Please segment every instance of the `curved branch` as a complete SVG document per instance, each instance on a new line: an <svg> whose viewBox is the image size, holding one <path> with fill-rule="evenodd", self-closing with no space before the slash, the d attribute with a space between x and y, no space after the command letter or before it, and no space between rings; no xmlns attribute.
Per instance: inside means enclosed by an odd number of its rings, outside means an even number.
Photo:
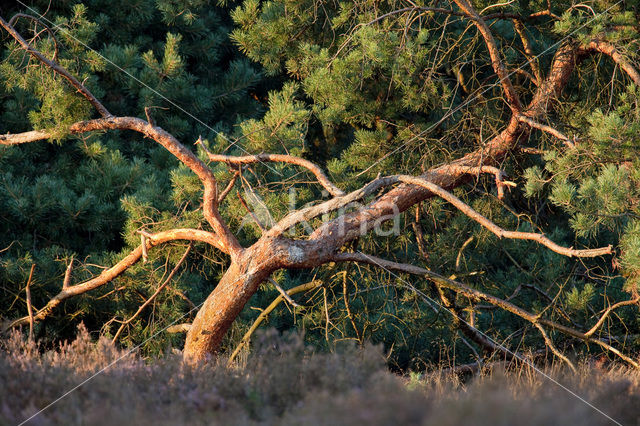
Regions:
<svg viewBox="0 0 640 426"><path fill-rule="evenodd" d="M59 52L59 46L58 41L54 33L49 26L36 17L34 16L22 13L17 13L9 20L8 25L13 26L16 21L20 18L28 19L38 24L44 28L46 32L50 35L54 42L54 50L53 61L56 63Z"/></svg>
<svg viewBox="0 0 640 426"><path fill-rule="evenodd" d="M459 210L470 218L474 220L500 238L527 240L535 241L555 252L570 257L595 257L612 253L612 245L603 248L576 250L577 249L563 247L550 240L543 234L526 232L510 231L505 230L494 223L473 209L454 195L440 187L422 178L409 176L398 176L398 180L403 182L417 185L427 189L455 206Z"/></svg>
<svg viewBox="0 0 640 426"><path fill-rule="evenodd" d="M140 260L143 250L142 246L138 246L123 259L110 268L103 271L99 276L84 282L64 288L33 316L34 320L39 321L48 316L60 303L69 298L89 292L106 284L119 276ZM194 229L172 229L174 230L163 231L153 234L149 234L146 246L149 248L163 244L167 242L178 240L201 241L218 247L220 244L216 235L206 231ZM8 329L29 323L29 317L27 316L16 320L9 324L6 328Z"/></svg>
<svg viewBox="0 0 640 426"><path fill-rule="evenodd" d="M210 168L191 151L184 146L172 135L160 127L152 125L146 121L136 117L116 117L111 117L78 122L71 125L68 130L72 134L78 134L103 130L132 130L152 139L164 147L197 175L204 185L203 204L203 212L206 219L220 239L217 247L233 257L243 250L241 245L225 224L220 215L217 208L218 202L216 178ZM49 138L51 134L45 131L33 131L17 134L0 136L0 143L9 144L32 142Z"/></svg>
<svg viewBox="0 0 640 426"><path fill-rule="evenodd" d="M521 105L519 97L512 84L508 74L501 59L498 47L489 27L483 18L478 13L468 0L454 0L458 6L474 23L483 37L491 58L494 71L498 76L504 89L509 107L514 111L521 111Z"/></svg>
<svg viewBox="0 0 640 426"><path fill-rule="evenodd" d="M333 184L319 166L305 159L289 155L275 154L264 154L241 156L231 156L219 154L215 154L211 152L202 144L200 144L203 148L211 161L236 165L251 164L269 162L279 162L293 164L307 169L315 176L320 184L332 195L335 197L346 195L343 191Z"/></svg>
<svg viewBox="0 0 640 426"><path fill-rule="evenodd" d="M586 44L583 48L588 51L601 53L607 55L626 72L629 77L633 80L636 85L640 86L640 74L636 68L632 65L624 55L620 53L618 49L611 43L603 40L595 39Z"/></svg>
<svg viewBox="0 0 640 426"><path fill-rule="evenodd" d="M39 61L63 77L89 101L103 117L111 117L111 114L93 94L79 81L64 68L58 64L55 60L49 60L44 55L34 48L7 22L0 16L0 25L31 55Z"/></svg>
<svg viewBox="0 0 640 426"><path fill-rule="evenodd" d="M617 349L600 339L596 339L574 329L544 318L529 312L511 303L499 298L470 287L460 282L445 277L429 270L413 265L399 263L357 252L351 253L335 253L332 258L333 261L352 261L364 263L382 268L386 270L423 276L441 286L463 295L473 300L485 301L513 314L533 324L537 324L552 328L572 337L582 340L586 343L594 343L615 354L635 368L640 370L640 364L632 358L622 353Z"/></svg>
<svg viewBox="0 0 640 426"><path fill-rule="evenodd" d="M585 333L586 336L591 337L596 331L600 329L604 322L611 313L615 310L621 307L626 306L637 304L640 302L640 297L637 297L631 300L622 301L608 307L604 313L596 323L590 330Z"/></svg>

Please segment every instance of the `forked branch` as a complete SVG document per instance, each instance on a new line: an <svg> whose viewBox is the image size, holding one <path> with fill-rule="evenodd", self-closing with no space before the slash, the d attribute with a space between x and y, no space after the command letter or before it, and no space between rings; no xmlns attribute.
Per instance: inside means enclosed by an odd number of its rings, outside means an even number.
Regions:
<svg viewBox="0 0 640 426"><path fill-rule="evenodd" d="M138 246L120 261L110 268L103 271L99 276L84 282L78 284L65 287L55 296L49 300L49 302L33 316L33 321L40 321L46 317L63 301L69 298L83 294L96 289L108 283L119 276L141 259L143 250L142 246ZM147 249L172 241L181 240L205 242L215 246L219 244L217 236L212 233L206 231L194 229L174 229L167 231L162 231L154 234L150 234L146 241ZM6 328L8 329L29 323L29 315L18 319L9 324Z"/></svg>
<svg viewBox="0 0 640 426"><path fill-rule="evenodd" d="M544 246L557 253L570 257L596 257L612 253L612 245L595 249L577 249L563 247L550 240L544 234L526 232L512 231L505 230L494 223L473 209L468 205L451 193L423 178L410 176L398 176L398 180L402 182L414 184L425 188L454 205L459 210L470 218L474 220L500 238L527 240L534 241Z"/></svg>
<svg viewBox="0 0 640 426"><path fill-rule="evenodd" d="M594 343L611 352L635 368L640 369L640 365L637 361L621 352L603 340L594 338L578 330L541 317L502 299L468 286L462 283L445 277L432 271L414 265L399 263L357 252L351 253L336 253L333 257L333 261L351 261L364 263L382 268L386 270L423 276L440 287L447 288L472 300L487 302L515 315L534 325L536 324L557 330L564 334L578 339L588 343Z"/></svg>
<svg viewBox="0 0 640 426"><path fill-rule="evenodd" d="M305 168L311 172L322 186L332 195L335 197L346 195L343 191L333 184L320 167L310 161L302 158L289 155L277 154L264 154L241 156L231 156L219 154L215 154L209 151L203 143L200 143L211 161L218 162L222 162L234 165L240 165L260 163L271 162L278 162L292 164Z"/></svg>

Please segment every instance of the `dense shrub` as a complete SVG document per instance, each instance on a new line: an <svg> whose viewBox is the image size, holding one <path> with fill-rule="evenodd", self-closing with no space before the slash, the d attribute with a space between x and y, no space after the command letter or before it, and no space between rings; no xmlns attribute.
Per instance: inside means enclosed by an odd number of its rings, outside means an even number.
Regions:
<svg viewBox="0 0 640 426"><path fill-rule="evenodd" d="M156 425L172 424L285 424L289 425L328 424L406 425L419 424L609 424L610 420L531 369L481 375L465 382L441 372L404 378L387 372L380 348L369 346L359 349L348 346L326 353L311 352L297 335L280 336L274 331L262 333L244 366L227 367L222 359L197 367L186 366L174 353L155 359L142 359L138 355L117 349L105 340L93 343L85 328L80 330L78 339L55 350L42 352L16 334L4 341L0 353L0 424L17 424L53 402L28 424L44 425L55 424L151 424ZM568 376L552 369L546 372L622 424L637 424L639 420L640 392L640 375L621 368L600 369L583 363L579 376Z"/></svg>

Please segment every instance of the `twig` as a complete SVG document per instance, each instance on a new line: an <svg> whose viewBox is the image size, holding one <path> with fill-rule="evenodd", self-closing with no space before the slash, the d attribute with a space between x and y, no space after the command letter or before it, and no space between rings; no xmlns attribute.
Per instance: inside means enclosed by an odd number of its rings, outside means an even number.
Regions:
<svg viewBox="0 0 640 426"><path fill-rule="evenodd" d="M22 13L17 13L8 21L8 25L13 26L17 20L17 19L22 18L28 19L33 21L44 27L45 31L50 35L54 42L54 50L53 61L57 61L59 53L59 45L58 41L50 27L43 22L39 19L34 16Z"/></svg>
<svg viewBox="0 0 640 426"><path fill-rule="evenodd" d="M34 341L34 316L32 307L30 286L32 281L34 270L36 266L34 262L31 267L30 272L26 286L25 290L26 294L26 300L27 308L29 319L29 341L32 342Z"/></svg>
<svg viewBox="0 0 640 426"><path fill-rule="evenodd" d="M260 222L260 221L254 213L249 207L244 199L240 193L240 191L237 191L237 195L241 204L247 211L253 220L257 225L263 234L266 230L265 226Z"/></svg>
<svg viewBox="0 0 640 426"><path fill-rule="evenodd" d="M289 295L273 278L269 278L269 281L287 301L289 303L293 306L296 307L302 308L302 306L294 301Z"/></svg>
<svg viewBox="0 0 640 426"><path fill-rule="evenodd" d="M571 148L575 147L575 143L571 140L565 135L556 129L547 125L539 123L527 116L521 114L517 116L518 121L525 123L532 127L542 131L550 134L563 141L567 146Z"/></svg>
<svg viewBox="0 0 640 426"><path fill-rule="evenodd" d="M543 337L545 343L554 354L555 355L569 366L573 372L573 373L577 373L577 370L574 364L563 354L557 349L550 338L547 334L543 327L539 323L534 323L534 325L540 332Z"/></svg>
<svg viewBox="0 0 640 426"><path fill-rule="evenodd" d="M112 116L111 114L102 104L86 87L64 68L58 64L55 60L49 60L44 55L34 48L8 23L0 16L0 24L28 53L63 77L89 101L96 109L102 117L107 118Z"/></svg>
<svg viewBox="0 0 640 426"><path fill-rule="evenodd" d="M62 289L65 290L69 287L70 282L71 278L71 274L73 266L74 259L73 256L72 256L68 265L65 271L65 275L64 276Z"/></svg>
<svg viewBox="0 0 640 426"><path fill-rule="evenodd" d="M139 232L140 234L141 241L142 255L143 263L147 263L148 259L147 244L146 236L144 232Z"/></svg>
<svg viewBox="0 0 640 426"><path fill-rule="evenodd" d="M233 188L237 180L240 176L241 172L240 170L236 170L233 175L227 186L225 188L220 194L218 198L218 204L221 204L222 202L231 191Z"/></svg>

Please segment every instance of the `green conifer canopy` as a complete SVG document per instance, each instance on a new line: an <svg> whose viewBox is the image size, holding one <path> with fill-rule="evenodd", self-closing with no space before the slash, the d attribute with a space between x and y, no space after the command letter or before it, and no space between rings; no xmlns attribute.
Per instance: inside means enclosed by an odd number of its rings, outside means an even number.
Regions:
<svg viewBox="0 0 640 426"><path fill-rule="evenodd" d="M505 230L540 233L561 246L582 249L613 246L612 254L590 258L566 257L534 242L500 237L439 196L414 205L378 232L368 232L342 246L341 252L361 252L422 267L584 334L599 324L593 336L629 355L638 350L638 291L640 284L640 139L639 8L631 2L456 2L286 0L229 2L194 0L104 0L47 2L39 0L0 9L0 15L7 21L17 13L45 16L38 21L17 14L12 25L47 58L53 58L81 81L113 115L149 118L206 161L209 153L230 155L287 154L313 161L342 192L357 190L381 175L421 175L489 146L513 126L514 143L491 164L501 173L470 171L447 189L465 204ZM140 229L152 233L177 228L206 229L201 179L164 148L135 132L117 131L71 134L72 123L99 117L94 107L61 77L29 56L4 32L0 70L0 134L47 130L50 140L0 148L0 313L6 321L28 314L24 291L32 264L36 265L31 287L33 307L41 309L59 290L71 259L73 283L87 280L124 258L141 243ZM539 351L554 341L553 350L601 350L600 344L577 345L579 338L543 323L550 335L542 337L537 325L509 311L428 280L359 263L332 262L310 269L280 269L271 276L285 290L311 282L323 283L295 297L301 307L278 305L265 320L280 330L299 328L320 347L351 339L384 343L391 366L416 369L440 361L470 362L490 352L486 339L522 353ZM189 246L189 252L166 288L117 335L119 342L153 351L181 345L181 336L158 331L174 323L189 323L230 264L228 257L204 243L173 242L150 251L147 258L104 287L68 300L35 328L39 339L50 342L69 336L81 320L93 331L112 337L165 280ZM309 171L284 163L259 162L238 168L222 162L209 163L222 191L229 181L235 186L219 207L221 216L244 248L257 241L269 226L285 217L290 210L331 198ZM223 349L234 349L257 317L281 293L266 280L228 332ZM303 240L326 219L335 219L338 211L293 229L289 237ZM385 187L362 201L366 204L390 189ZM561 71L564 57L571 61L570 73Z"/></svg>

